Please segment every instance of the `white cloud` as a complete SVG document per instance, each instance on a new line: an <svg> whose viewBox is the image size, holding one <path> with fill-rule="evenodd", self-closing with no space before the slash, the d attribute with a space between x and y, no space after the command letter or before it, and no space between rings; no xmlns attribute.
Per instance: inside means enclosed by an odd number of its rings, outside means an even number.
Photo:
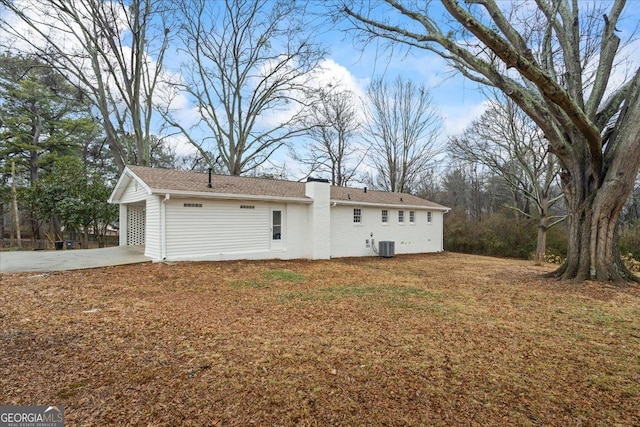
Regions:
<svg viewBox="0 0 640 427"><path fill-rule="evenodd" d="M446 136L454 136L464 131L472 121L480 117L485 112L489 105L488 101L485 100L478 103L470 103L450 104L445 106L441 106L440 109L443 116Z"/></svg>
<svg viewBox="0 0 640 427"><path fill-rule="evenodd" d="M338 63L333 59L329 58L322 61L319 67L312 72L309 84L312 88L323 89L329 88L337 92L350 92L355 97L355 104L361 120L365 120L366 116L365 112L367 96L367 88L370 82L370 78L359 79L354 76L349 69Z"/></svg>
<svg viewBox="0 0 640 427"><path fill-rule="evenodd" d="M318 67L306 75L300 78L304 80L304 84L307 89L322 89L331 88L337 91L349 91L353 93L356 98L364 100L366 96L366 86L369 82L369 79L358 79L345 67L332 59L326 59L321 61ZM295 103L291 103L288 108L276 110L271 110L263 113L257 125L263 127L275 127L290 120L294 115L300 111L301 106ZM358 106L363 104L357 101Z"/></svg>
<svg viewBox="0 0 640 427"><path fill-rule="evenodd" d="M366 87L369 83L370 79L358 79L344 66L330 58L322 61L319 67L311 73L311 78L310 85L320 88L331 87L353 92L357 97L364 98L366 93Z"/></svg>
<svg viewBox="0 0 640 427"><path fill-rule="evenodd" d="M180 134L176 134L174 135L163 137L168 146L172 148L175 152L177 156L191 156L197 154L198 150L192 145L184 135Z"/></svg>
<svg viewBox="0 0 640 427"><path fill-rule="evenodd" d="M36 24L34 28L6 9L2 15L4 25L0 27L0 36L5 40L9 41L8 46L15 52L33 52L34 46L43 48L47 44L42 34L49 36L63 51L72 52L78 51L81 46L77 34L81 34L77 23L62 19L61 15L48 5L32 0L16 0L14 4L25 16L30 18ZM78 15L86 15L86 10L76 10Z"/></svg>

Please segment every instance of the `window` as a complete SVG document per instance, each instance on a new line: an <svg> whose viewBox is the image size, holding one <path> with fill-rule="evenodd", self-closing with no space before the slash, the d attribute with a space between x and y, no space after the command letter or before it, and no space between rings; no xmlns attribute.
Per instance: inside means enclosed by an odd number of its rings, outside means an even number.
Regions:
<svg viewBox="0 0 640 427"><path fill-rule="evenodd" d="M409 222L413 224L414 222L415 224L415 211L409 211Z"/></svg>
<svg viewBox="0 0 640 427"><path fill-rule="evenodd" d="M388 210L382 210L381 213L381 222L386 224L387 222L388 224Z"/></svg>
<svg viewBox="0 0 640 427"><path fill-rule="evenodd" d="M282 212L279 210L272 210L272 240L282 240Z"/></svg>
<svg viewBox="0 0 640 427"><path fill-rule="evenodd" d="M354 208L353 213L353 222L356 223L362 223L362 212L360 208Z"/></svg>
<svg viewBox="0 0 640 427"><path fill-rule="evenodd" d="M405 211L401 210L399 211L398 212L398 222L402 224L404 223L404 212Z"/></svg>
<svg viewBox="0 0 640 427"><path fill-rule="evenodd" d="M432 212L427 212L427 222L430 223L432 222Z"/></svg>

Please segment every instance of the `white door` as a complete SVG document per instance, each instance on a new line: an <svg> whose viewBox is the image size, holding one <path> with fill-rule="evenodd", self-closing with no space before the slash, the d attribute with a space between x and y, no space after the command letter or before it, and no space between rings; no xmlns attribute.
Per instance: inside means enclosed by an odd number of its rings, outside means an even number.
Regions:
<svg viewBox="0 0 640 427"><path fill-rule="evenodd" d="M271 250L280 250L284 248L285 231L284 210L283 206L273 206L271 209L270 235L271 239Z"/></svg>

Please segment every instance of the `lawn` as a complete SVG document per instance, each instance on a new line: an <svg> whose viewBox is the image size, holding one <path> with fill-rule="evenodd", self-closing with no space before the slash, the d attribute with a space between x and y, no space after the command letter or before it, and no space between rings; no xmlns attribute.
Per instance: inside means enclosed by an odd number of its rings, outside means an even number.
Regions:
<svg viewBox="0 0 640 427"><path fill-rule="evenodd" d="M552 266L538 267L528 262L447 253L379 258L338 259L329 261L285 261L149 264L47 274L0 275L0 405L63 404L68 425L318 426L557 425L640 425L640 287L619 288L591 283L562 283L541 277Z"/></svg>

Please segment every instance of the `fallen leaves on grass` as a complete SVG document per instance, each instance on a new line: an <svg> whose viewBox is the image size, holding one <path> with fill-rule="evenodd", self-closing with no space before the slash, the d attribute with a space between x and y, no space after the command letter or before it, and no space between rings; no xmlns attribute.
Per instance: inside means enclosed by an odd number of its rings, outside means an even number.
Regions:
<svg viewBox="0 0 640 427"><path fill-rule="evenodd" d="M640 293L636 287L614 288L594 283L566 284L541 278L546 269L526 262L453 254L435 254L378 258L362 258L325 261L282 261L149 264L40 275L19 274L0 277L0 386L3 404L63 404L68 425L636 425L640 424Z"/></svg>

